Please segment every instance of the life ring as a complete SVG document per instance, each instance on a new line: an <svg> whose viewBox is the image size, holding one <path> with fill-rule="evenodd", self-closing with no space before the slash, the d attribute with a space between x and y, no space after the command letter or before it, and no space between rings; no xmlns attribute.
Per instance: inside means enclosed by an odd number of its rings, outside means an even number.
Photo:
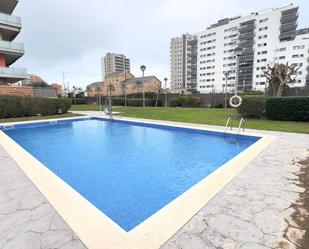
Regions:
<svg viewBox="0 0 309 249"><path fill-rule="evenodd" d="M242 103L242 98L240 96L236 95L232 96L229 100L230 107L231 106L235 108L239 107Z"/></svg>

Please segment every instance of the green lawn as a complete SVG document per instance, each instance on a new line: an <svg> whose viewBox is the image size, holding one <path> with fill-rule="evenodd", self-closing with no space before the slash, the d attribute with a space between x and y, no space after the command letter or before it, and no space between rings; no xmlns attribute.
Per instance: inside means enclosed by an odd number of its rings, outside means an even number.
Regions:
<svg viewBox="0 0 309 249"><path fill-rule="evenodd" d="M42 116L28 117L10 118L4 119L0 119L0 123L12 122L27 121L37 120L50 119L64 118L69 117L82 116L82 115L70 113L66 113L66 114L46 116Z"/></svg>
<svg viewBox="0 0 309 249"><path fill-rule="evenodd" d="M130 107L126 108L120 107L118 108L114 108L115 111L119 111L123 113L123 116L139 118L151 119L166 120L184 122L204 124L225 126L227 118L234 110L228 109L229 110L211 108L213 109L199 108L156 108L148 107L144 112L143 108L137 107ZM305 133L309 134L309 122L276 121L261 119L246 119L245 127L250 129L269 130L300 133ZM71 110L78 110L82 111L93 110L99 110L98 105L73 105ZM233 126L237 126L239 122L235 122Z"/></svg>

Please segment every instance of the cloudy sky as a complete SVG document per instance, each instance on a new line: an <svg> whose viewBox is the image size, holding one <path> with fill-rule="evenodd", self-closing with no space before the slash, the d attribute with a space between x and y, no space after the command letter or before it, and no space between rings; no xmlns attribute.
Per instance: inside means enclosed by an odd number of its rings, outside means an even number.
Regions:
<svg viewBox="0 0 309 249"><path fill-rule="evenodd" d="M19 3L13 15L22 16L23 30L16 40L25 43L26 52L23 58L16 62L15 67L26 67L29 73L39 75L49 83L58 82L62 83L62 74L65 73L66 79L70 84L83 87L92 82L101 80L101 70L100 61L102 56L107 52L123 53L131 59L131 70L136 77L140 75L139 66L144 63L147 67L146 75L155 75L159 78L170 77L169 60L169 49L170 39L183 33L200 31L221 18L239 15L246 15L254 11L275 7L279 7L290 4L292 0L261 0L257 1L239 0L116 0L49 0L29 1L24 0ZM309 17L305 15L309 12L309 0L298 0L293 2L300 7L300 13L299 28L309 27Z"/></svg>

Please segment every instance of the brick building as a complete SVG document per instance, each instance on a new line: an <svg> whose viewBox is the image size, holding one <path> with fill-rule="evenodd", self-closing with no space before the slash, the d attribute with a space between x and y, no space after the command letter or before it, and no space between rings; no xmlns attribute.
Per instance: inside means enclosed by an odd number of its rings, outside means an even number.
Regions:
<svg viewBox="0 0 309 249"><path fill-rule="evenodd" d="M144 92L157 92L161 87L161 83L159 79L154 76L150 76L135 78L134 75L127 71L125 72L117 72L106 75L104 79L103 90L103 96L110 96L108 95L117 96L124 95L125 90L127 94L132 94L142 92L142 83L144 83ZM110 92L111 89L111 94Z"/></svg>
<svg viewBox="0 0 309 249"><path fill-rule="evenodd" d="M99 91L100 91L102 95L103 91L103 82L101 81L97 82L95 82L91 84L86 87L87 96L90 97L95 97L97 96Z"/></svg>
<svg viewBox="0 0 309 249"><path fill-rule="evenodd" d="M4 85L0 85L0 95L12 95L29 96L38 97L55 98L57 97L55 89L54 89L50 87L41 87L21 86L14 86Z"/></svg>
<svg viewBox="0 0 309 249"><path fill-rule="evenodd" d="M63 92L62 85L61 84L53 83L55 84L51 84L51 87L56 91L56 95L59 96L63 96L64 95Z"/></svg>

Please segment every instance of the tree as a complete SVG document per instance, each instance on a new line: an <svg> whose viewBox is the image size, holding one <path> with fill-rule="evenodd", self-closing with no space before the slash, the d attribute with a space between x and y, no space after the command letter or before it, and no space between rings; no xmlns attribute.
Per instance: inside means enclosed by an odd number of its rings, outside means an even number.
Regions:
<svg viewBox="0 0 309 249"><path fill-rule="evenodd" d="M265 94L268 96L282 96L283 94L284 88L288 87L288 84L294 82L297 75L297 72L300 67L297 67L297 66L293 64L289 65L288 61L286 64L277 63L273 66L267 65L267 68L265 72L264 70L265 77L266 75L267 83L265 89Z"/></svg>
<svg viewBox="0 0 309 249"><path fill-rule="evenodd" d="M125 103L124 104L126 108L127 106L127 84L123 82L122 84L121 82L121 87L122 87L125 99Z"/></svg>
<svg viewBox="0 0 309 249"><path fill-rule="evenodd" d="M141 92L140 91L140 89L143 83L139 80L138 80L135 82L136 86L137 93Z"/></svg>
<svg viewBox="0 0 309 249"><path fill-rule="evenodd" d="M155 107L157 107L158 103L159 95L160 95L162 91L161 82L158 87L158 92L157 90L156 98ZM166 89L165 90L166 92Z"/></svg>

